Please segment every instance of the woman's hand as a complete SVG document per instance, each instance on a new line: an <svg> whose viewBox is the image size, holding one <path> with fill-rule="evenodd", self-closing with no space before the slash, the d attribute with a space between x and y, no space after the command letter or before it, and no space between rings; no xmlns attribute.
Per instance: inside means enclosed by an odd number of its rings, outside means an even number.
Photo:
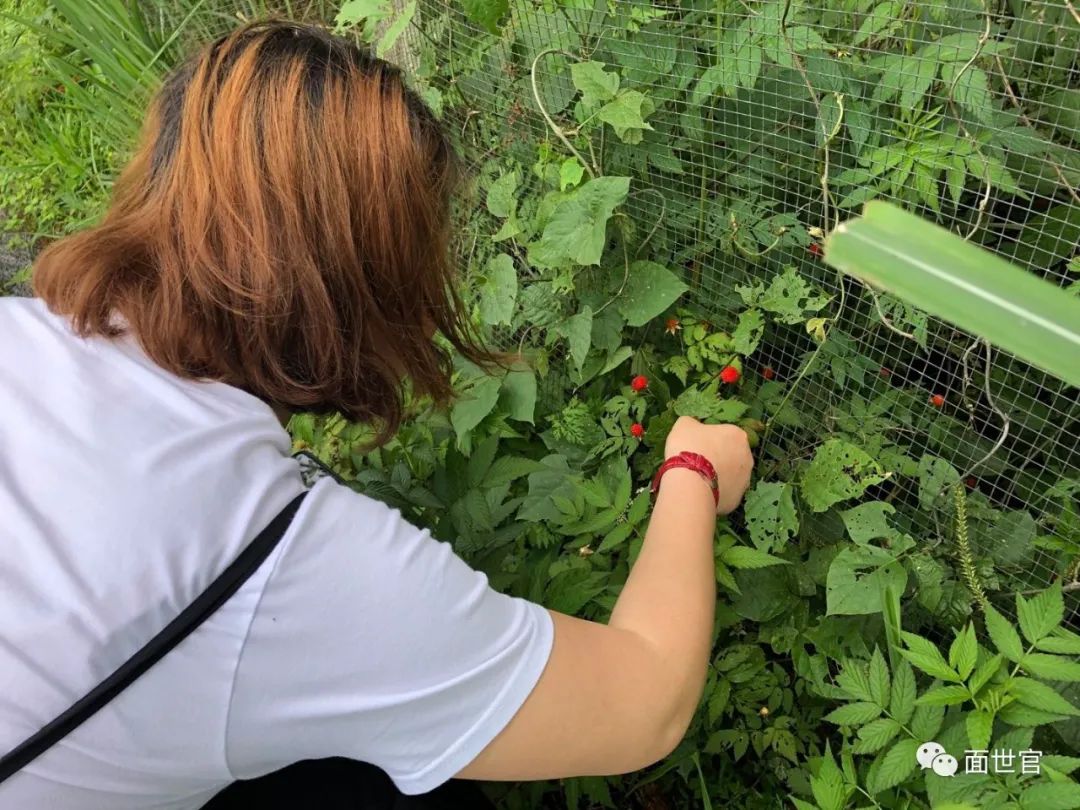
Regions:
<svg viewBox="0 0 1080 810"><path fill-rule="evenodd" d="M691 417L682 416L676 422L666 440L665 451L666 458L688 451L700 454L710 461L716 471L719 485L719 499L716 510L720 514L728 514L738 506L748 488L754 461L750 449L746 433L739 427L732 425L706 425Z"/></svg>

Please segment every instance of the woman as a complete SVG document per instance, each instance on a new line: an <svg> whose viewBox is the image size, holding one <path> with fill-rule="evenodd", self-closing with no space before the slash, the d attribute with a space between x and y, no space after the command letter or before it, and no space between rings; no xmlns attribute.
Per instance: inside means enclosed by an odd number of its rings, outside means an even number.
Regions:
<svg viewBox="0 0 1080 810"><path fill-rule="evenodd" d="M445 545L405 523L397 512L324 477L295 505L304 488L282 421L292 410L335 409L354 419L379 421L390 435L401 419L404 379L414 393L445 400L449 393L449 358L431 339L435 329L460 353L481 363L489 359L470 334L447 260L448 203L454 177L452 153L431 114L393 68L314 28L276 22L246 26L203 50L170 77L151 106L141 147L124 173L102 224L50 245L35 265L36 299L0 300L0 538L0 754L18 747L123 666L276 525L282 530L258 565L161 660L17 767L0 788L0 808L196 808L234 781L256 779L303 760L345 759L377 765L403 794L424 794L451 779L519 780L632 771L661 759L681 740L701 693L712 631L714 599L712 540L716 513L734 509L746 489L752 460L742 431L680 419L667 439L668 462L642 552L607 626L580 620L493 591Z"/></svg>

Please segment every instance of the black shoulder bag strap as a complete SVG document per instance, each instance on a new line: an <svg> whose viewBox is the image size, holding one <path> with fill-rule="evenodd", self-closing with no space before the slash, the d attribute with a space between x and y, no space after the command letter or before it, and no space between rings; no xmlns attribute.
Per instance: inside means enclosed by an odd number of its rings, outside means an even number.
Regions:
<svg viewBox="0 0 1080 810"><path fill-rule="evenodd" d="M0 759L0 784L49 749L106 705L193 632L237 591L262 564L280 541L307 493L303 492L294 498L199 596L163 629L109 676L63 713Z"/></svg>

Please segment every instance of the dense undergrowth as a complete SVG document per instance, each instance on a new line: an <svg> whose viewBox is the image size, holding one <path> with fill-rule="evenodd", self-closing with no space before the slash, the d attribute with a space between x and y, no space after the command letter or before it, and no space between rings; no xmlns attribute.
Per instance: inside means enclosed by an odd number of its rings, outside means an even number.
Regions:
<svg viewBox="0 0 1080 810"><path fill-rule="evenodd" d="M674 7L635 2L397 3L347 0L338 28L407 55L418 88L455 131L469 170L460 205L459 249L480 327L494 344L521 355L514 369L492 375L461 363L458 401L445 413L415 402L413 416L389 445L366 453L374 429L332 417L297 416L291 425L298 449L309 449L357 489L395 504L489 575L494 587L599 621L608 616L642 541L650 501L644 488L659 460L666 431L679 414L742 425L759 450L758 476L742 510L721 524L715 537L719 599L714 652L702 706L685 741L667 762L641 775L493 788L507 807L1080 808L1080 789L1068 775L1079 767L1080 636L1074 633L1080 542L1077 391L1018 364L985 362L989 352L896 300L839 280L822 257L822 236L872 196L888 196L1062 284L1078 269L1074 253L1080 237L1077 62L1080 28L1063 4L833 0L824 9L794 0L687 2ZM63 174L27 205L0 204L43 227L67 227L101 200ZM116 79L104 74L40 108L97 132L89 110L125 82L166 66L136 54ZM92 137L71 149L81 182L107 184L110 160L98 165ZM1013 751L1013 773L964 773L966 751ZM960 773L950 778L919 767L916 750L931 740L959 760ZM91 77L107 56L54 37L53 50ZM145 32L169 56L181 48L168 32L186 18L174 8ZM1042 751L1039 774L1021 774L1021 751ZM226 24L228 3L218 2L200 30ZM127 114L119 114L108 137L118 155ZM63 208L61 193L75 193L83 207Z"/></svg>

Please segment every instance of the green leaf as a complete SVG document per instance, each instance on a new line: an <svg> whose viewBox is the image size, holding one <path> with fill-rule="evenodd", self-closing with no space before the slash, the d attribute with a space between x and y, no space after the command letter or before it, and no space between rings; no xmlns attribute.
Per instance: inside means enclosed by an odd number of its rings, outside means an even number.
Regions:
<svg viewBox="0 0 1080 810"><path fill-rule="evenodd" d="M870 754L875 753L885 747L901 730L901 725L891 718L879 718L860 728L858 732L858 740L853 746L853 752L857 754Z"/></svg>
<svg viewBox="0 0 1080 810"><path fill-rule="evenodd" d="M815 129L817 144L821 146L830 142L835 137L842 125L842 117L843 113L841 103L842 94L837 93L830 93L822 96L820 103L820 110Z"/></svg>
<svg viewBox="0 0 1080 810"><path fill-rule="evenodd" d="M790 484L786 483L760 481L745 497L744 516L751 542L758 548L764 551L771 551L783 548L799 529L799 522L792 495L793 490Z"/></svg>
<svg viewBox="0 0 1080 810"><path fill-rule="evenodd" d="M911 738L900 740L882 758L872 780L868 778L867 789L872 794L876 794L894 787L905 781L915 769L917 765L916 752L921 742Z"/></svg>
<svg viewBox="0 0 1080 810"><path fill-rule="evenodd" d="M636 495L631 503L626 515L626 520L632 525L636 525L640 523L648 513L649 508L651 504L651 495L648 489L644 489Z"/></svg>
<svg viewBox="0 0 1080 810"><path fill-rule="evenodd" d="M370 20L378 21L386 17L389 13L388 0L345 0L335 18L335 28L340 31L350 26Z"/></svg>
<svg viewBox="0 0 1080 810"><path fill-rule="evenodd" d="M518 186L519 178L516 171L512 171L501 176L493 182L488 189L486 205L490 213L497 217L504 218L512 216L516 209L516 197L514 196Z"/></svg>
<svg viewBox="0 0 1080 810"><path fill-rule="evenodd" d="M973 625L969 623L964 630L958 632L949 650L949 665L959 673L960 678L966 680L973 670L976 664L978 655L978 646Z"/></svg>
<svg viewBox="0 0 1080 810"><path fill-rule="evenodd" d="M740 42L734 57L734 71L739 86L748 90L753 89L761 72L763 60L763 51L752 38L747 37Z"/></svg>
<svg viewBox="0 0 1080 810"><path fill-rule="evenodd" d="M983 123L992 123L994 112L993 98L986 73L973 65L968 66L961 74L960 72L966 65L955 65L946 63L941 66L942 80L949 86L953 87L953 99Z"/></svg>
<svg viewBox="0 0 1080 810"><path fill-rule="evenodd" d="M840 513L852 541L860 545L864 545L875 539L892 537L897 533L889 524L887 516L896 512L895 508L891 504L881 501L870 501Z"/></svg>
<svg viewBox="0 0 1080 810"><path fill-rule="evenodd" d="M851 726L867 724L881 716L882 708L874 703L861 701L842 706L825 715L824 719L835 724Z"/></svg>
<svg viewBox="0 0 1080 810"><path fill-rule="evenodd" d="M560 168L560 191L564 191L570 188L577 186L581 181L584 175L584 168L580 162L575 158L569 158L563 162Z"/></svg>
<svg viewBox="0 0 1080 810"><path fill-rule="evenodd" d="M910 721L915 710L917 693L915 676L910 665L906 660L901 660L893 669L891 697L889 708L890 713L896 721L904 725Z"/></svg>
<svg viewBox="0 0 1080 810"><path fill-rule="evenodd" d="M477 379L472 386L455 401L451 413L451 423L459 438L467 436L494 408L498 400L502 382L498 377L484 376Z"/></svg>
<svg viewBox="0 0 1080 810"><path fill-rule="evenodd" d="M1070 782L1038 782L1025 789L1020 798L1020 807L1024 810L1075 810L1080 807L1080 784Z"/></svg>
<svg viewBox="0 0 1080 810"><path fill-rule="evenodd" d="M376 47L376 55L380 58L384 58L394 45L411 22L416 12L416 0L411 1L403 8L383 34Z"/></svg>
<svg viewBox="0 0 1080 810"><path fill-rule="evenodd" d="M890 204L879 201L868 203L862 218L839 225L826 241L825 258L834 266L985 339L1073 385L1080 385L1080 299L941 228Z"/></svg>
<svg viewBox="0 0 1080 810"><path fill-rule="evenodd" d="M631 264L626 285L616 304L618 310L629 326L641 326L662 313L678 299L688 288L674 273L662 265L650 261L640 260Z"/></svg>
<svg viewBox="0 0 1080 810"><path fill-rule="evenodd" d="M863 20L851 43L854 46L858 46L901 23L899 19L903 4L897 0L885 0L873 8L873 9Z"/></svg>
<svg viewBox="0 0 1080 810"><path fill-rule="evenodd" d="M803 499L814 512L822 512L839 502L861 495L867 488L885 480L888 476L871 456L859 447L839 439L829 439L816 450L814 458L803 473L801 483Z"/></svg>
<svg viewBox="0 0 1080 810"><path fill-rule="evenodd" d="M530 257L546 266L559 266L568 261L582 265L598 265L605 247L607 224L615 209L625 201L629 188L629 177L600 177L587 182L571 192L555 206L539 241L530 252Z"/></svg>
<svg viewBox="0 0 1080 810"><path fill-rule="evenodd" d="M903 632L902 636L907 648L901 652L914 666L933 677L953 682L961 682L960 677L947 663L938 648L931 641L910 632Z"/></svg>
<svg viewBox="0 0 1080 810"><path fill-rule="evenodd" d="M1032 675L1039 678L1053 681L1080 682L1080 664L1061 657L1042 653L1030 653L1019 659L1020 666Z"/></svg>
<svg viewBox="0 0 1080 810"><path fill-rule="evenodd" d="M868 676L871 692L874 702L883 707L888 705L891 688L891 680L888 666L879 648L875 647L869 663Z"/></svg>
<svg viewBox="0 0 1080 810"><path fill-rule="evenodd" d="M632 535L635 526L627 521L616 525L605 537L597 549L597 552L604 552L617 547L624 543Z"/></svg>
<svg viewBox="0 0 1080 810"><path fill-rule="evenodd" d="M479 313L482 322L487 325L505 324L510 325L514 310L518 288L516 273L512 258L506 254L500 253L491 258L486 265L484 275L480 285Z"/></svg>
<svg viewBox="0 0 1080 810"><path fill-rule="evenodd" d="M992 641L999 652L1011 661L1019 662L1024 653L1024 649L1020 638L1013 626L998 610L991 605L987 605L985 612L985 622L987 631Z"/></svg>
<svg viewBox="0 0 1080 810"><path fill-rule="evenodd" d="M959 705L971 699L971 696L966 686L952 684L935 687L923 694L916 702L919 706L944 706Z"/></svg>
<svg viewBox="0 0 1080 810"><path fill-rule="evenodd" d="M907 574L903 566L887 551L871 546L844 549L835 557L829 567L826 580L827 615L861 615L874 613L882 611L882 596L889 586L901 593L906 586Z"/></svg>
<svg viewBox="0 0 1080 810"><path fill-rule="evenodd" d="M621 93L613 100L604 105L596 114L597 119L609 124L618 130L649 130L653 128L644 120L642 106L646 99L644 94L635 90L629 90Z"/></svg>
<svg viewBox="0 0 1080 810"><path fill-rule="evenodd" d="M1048 636L1039 640L1036 645L1039 650L1046 652L1070 655L1080 655L1080 635L1058 628L1053 635Z"/></svg>
<svg viewBox="0 0 1080 810"><path fill-rule="evenodd" d="M968 686L972 695L977 695L981 689L985 686L1001 667L1004 660L1003 656L998 653L986 659L982 664L979 664L968 682Z"/></svg>
<svg viewBox="0 0 1080 810"><path fill-rule="evenodd" d="M539 462L526 458L511 456L500 456L494 460L491 466L485 474L482 483L485 488L494 488L511 482L543 468Z"/></svg>
<svg viewBox="0 0 1080 810"><path fill-rule="evenodd" d="M830 746L826 742L826 749L822 757L821 764L816 775L810 777L811 790L818 805L822 810L843 810L848 794L843 773L837 765L832 755Z"/></svg>
<svg viewBox="0 0 1080 810"><path fill-rule="evenodd" d="M605 71L607 65L600 62L587 61L573 63L570 68L573 84L582 94L582 103L591 108L597 104L608 102L615 98L619 88L620 80L618 73Z"/></svg>
<svg viewBox="0 0 1080 810"><path fill-rule="evenodd" d="M1017 702L1028 707L1055 714L1071 716L1080 716L1080 711L1054 689L1041 682L1029 678L1017 677L1010 681L1008 689Z"/></svg>
<svg viewBox="0 0 1080 810"><path fill-rule="evenodd" d="M509 419L533 424L537 390L535 373L530 369L522 370L513 370L506 374L502 382L502 387L509 413Z"/></svg>
<svg viewBox="0 0 1080 810"><path fill-rule="evenodd" d="M735 352L744 356L752 354L756 349L764 332L764 318L760 310L750 308L740 313L737 325L732 334L732 347Z"/></svg>
<svg viewBox="0 0 1080 810"><path fill-rule="evenodd" d="M469 20L480 25L493 34L499 33L497 24L501 18L509 9L509 0L461 0L463 9Z"/></svg>
<svg viewBox="0 0 1080 810"><path fill-rule="evenodd" d="M718 384L714 382L702 389L694 387L688 388L677 397L673 404L673 411L680 416L687 415L703 421L712 422L731 422L741 417L749 407L747 403L737 399L719 399L717 392Z"/></svg>
<svg viewBox="0 0 1080 810"><path fill-rule="evenodd" d="M973 711L968 714L965 720L966 729L970 747L975 750L985 750L989 747L994 721L994 714L986 711Z"/></svg>
<svg viewBox="0 0 1080 810"><path fill-rule="evenodd" d="M750 286L737 286L736 290L748 306L760 308L770 313L780 322L793 325L803 323L809 314L817 312L829 302L829 296L817 294L794 267L788 267L784 272L773 277L768 287L757 284Z"/></svg>
<svg viewBox="0 0 1080 810"><path fill-rule="evenodd" d="M873 701L866 668L862 661L856 660L850 660L844 662L836 680L837 685L848 695L852 698L860 701L869 702Z"/></svg>
<svg viewBox="0 0 1080 810"><path fill-rule="evenodd" d="M1061 624L1064 618L1064 603L1060 582L1056 582L1049 588L1029 599L1025 599L1020 593L1016 595L1018 621L1024 636L1030 643L1035 644L1048 635Z"/></svg>
<svg viewBox="0 0 1080 810"><path fill-rule="evenodd" d="M920 459L917 472L919 483L919 504L922 509L928 510L941 505L945 502L944 495L947 489L959 482L960 476L954 467L942 458L925 454Z"/></svg>
<svg viewBox="0 0 1080 810"><path fill-rule="evenodd" d="M1067 715L1061 715L1031 708L1015 702L1007 705L1000 709L997 716L1004 722L1011 726L1032 728L1049 725L1067 719Z"/></svg>
<svg viewBox="0 0 1080 810"><path fill-rule="evenodd" d="M567 319L558 326L556 332L567 339L570 358L577 372L580 373L591 346L593 321L593 310L585 304L580 312Z"/></svg>
<svg viewBox="0 0 1080 810"><path fill-rule="evenodd" d="M1080 757L1048 754L1043 756L1040 761L1041 765L1048 766L1061 773L1066 774L1070 774L1080 767Z"/></svg>
<svg viewBox="0 0 1080 810"><path fill-rule="evenodd" d="M917 706L911 720L910 729L913 735L921 741L933 740L941 729L944 716L945 708L939 705L924 705Z"/></svg>
<svg viewBox="0 0 1080 810"><path fill-rule="evenodd" d="M757 569L780 565L790 565L788 561L757 549L744 546L734 546L724 551L721 555L722 562L735 569Z"/></svg>

